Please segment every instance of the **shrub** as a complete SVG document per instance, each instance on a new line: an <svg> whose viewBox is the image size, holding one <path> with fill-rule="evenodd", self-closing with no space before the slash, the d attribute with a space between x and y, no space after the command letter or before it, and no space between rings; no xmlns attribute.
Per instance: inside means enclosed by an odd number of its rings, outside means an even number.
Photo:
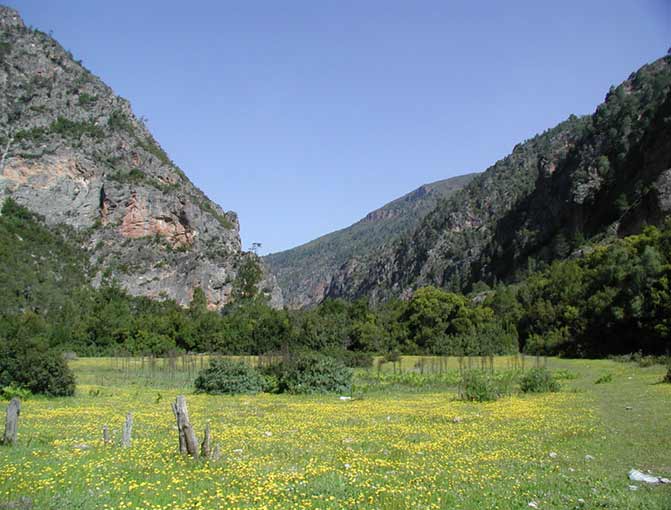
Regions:
<svg viewBox="0 0 671 510"><path fill-rule="evenodd" d="M513 393L514 389L519 377L519 370L499 370L494 373L493 377L496 382L498 390L499 396L509 395Z"/></svg>
<svg viewBox="0 0 671 510"><path fill-rule="evenodd" d="M0 387L12 387L24 389L36 394L45 394L51 396L70 396L74 394L75 386L75 378L61 354L55 351L46 349L36 342L25 341L27 342L2 342L0 350Z"/></svg>
<svg viewBox="0 0 671 510"><path fill-rule="evenodd" d="M251 394L258 393L264 390L265 381L259 371L249 366L242 362L225 359L212 359L208 367L201 371L195 381L196 391L214 394Z"/></svg>
<svg viewBox="0 0 671 510"><path fill-rule="evenodd" d="M59 116L50 126L50 132L74 139L78 139L85 135L100 139L105 136L104 130L92 121L84 122L75 121Z"/></svg>
<svg viewBox="0 0 671 510"><path fill-rule="evenodd" d="M497 400L505 393L501 384L495 378L492 374L481 370L473 369L463 372L459 386L459 398L463 400L480 402Z"/></svg>
<svg viewBox="0 0 671 510"><path fill-rule="evenodd" d="M335 393L350 393L352 386L352 369L347 367L341 362L333 358L314 353L297 355L288 361L268 368L266 373L277 376L279 392L297 394Z"/></svg>
<svg viewBox="0 0 671 510"><path fill-rule="evenodd" d="M541 367L537 368L534 368L526 372L520 379L520 388L523 393L535 393L554 392L559 391L560 387L559 383L552 375L548 369Z"/></svg>
<svg viewBox="0 0 671 510"><path fill-rule="evenodd" d="M130 121L124 112L120 110L116 110L111 113L108 119L107 123L109 128L118 131L126 131L132 133L133 131L133 127Z"/></svg>
<svg viewBox="0 0 671 510"><path fill-rule="evenodd" d="M667 372L665 376L662 381L664 383L666 383L671 384L671 364L670 364L667 370Z"/></svg>
<svg viewBox="0 0 671 510"><path fill-rule="evenodd" d="M263 382L263 391L267 393L280 393L280 389L279 378L276 374L269 373L262 374Z"/></svg>
<svg viewBox="0 0 671 510"><path fill-rule="evenodd" d="M14 387L16 386L5 386L0 392L0 397L4 400L10 400L15 397L16 397L22 400L27 400L32 394L29 389Z"/></svg>
<svg viewBox="0 0 671 510"><path fill-rule="evenodd" d="M9 43L5 41L0 41L0 61L3 61L6 56L10 53L12 48L10 43Z"/></svg>
<svg viewBox="0 0 671 510"><path fill-rule="evenodd" d="M564 369L560 369L560 370L555 371L554 376L555 380L572 380L577 378L578 377L576 373L572 371Z"/></svg>
<svg viewBox="0 0 671 510"><path fill-rule="evenodd" d="M612 382L614 376L610 373L600 376L595 382L595 384L601 384L608 383Z"/></svg>
<svg viewBox="0 0 671 510"><path fill-rule="evenodd" d="M98 97L85 93L80 93L78 97L78 105L84 107L86 107L96 102L97 98Z"/></svg>
<svg viewBox="0 0 671 510"><path fill-rule="evenodd" d="M638 361L638 365L643 368L651 367L662 362L656 356L648 355L649 356L644 356L640 357Z"/></svg>

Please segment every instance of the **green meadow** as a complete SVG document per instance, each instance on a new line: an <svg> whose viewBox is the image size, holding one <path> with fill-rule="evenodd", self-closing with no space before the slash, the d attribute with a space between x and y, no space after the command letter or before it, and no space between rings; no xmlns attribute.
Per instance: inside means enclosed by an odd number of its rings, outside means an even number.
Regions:
<svg viewBox="0 0 671 510"><path fill-rule="evenodd" d="M524 359L524 371L540 361L560 379L563 388L557 393L510 395L493 402L476 403L457 400L458 359L404 357L399 364L357 371L352 395L293 396L289 395L218 396L194 394L191 383L202 361L195 357L174 360L87 358L70 361L78 380L76 396L61 398L32 397L22 403L17 445L0 448L0 508L184 510L191 509L390 509L413 508L436 509L624 509L667 510L671 507L671 486L631 482L626 475L631 468L671 477L671 385L660 383L667 368L603 360ZM186 394L192 421L200 438L208 421L221 454L218 460L195 460L178 454L178 438L170 404L178 394ZM132 447L120 447L121 426L127 411L134 415ZM495 371L523 370L520 358L496 357ZM112 444L104 444L101 431L104 424L111 429Z"/></svg>

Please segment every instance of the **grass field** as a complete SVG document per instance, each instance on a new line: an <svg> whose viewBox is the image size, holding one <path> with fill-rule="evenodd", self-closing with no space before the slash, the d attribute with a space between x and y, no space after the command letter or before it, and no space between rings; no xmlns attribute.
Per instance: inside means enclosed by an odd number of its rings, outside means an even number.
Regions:
<svg viewBox="0 0 671 510"><path fill-rule="evenodd" d="M407 370L420 370L418 360L406 357L396 377L390 364L381 372L358 372L353 401L342 401L336 396L303 396L269 395L225 397L191 394L188 385L198 366L176 366L169 372L135 362L124 365L110 359L82 359L71 362L79 381L75 398L33 398L23 402L18 445L0 448L0 509L21 508L29 497L34 509L304 509L527 509L532 501L539 509L671 509L671 486L647 486L627 480L628 469L636 468L671 478L671 385L659 384L665 369L661 366L646 367L603 360L548 360L548 367L563 374L561 393L513 396L491 403L465 403L456 400L452 381L458 362L450 359L440 365L441 374L420 376ZM177 454L177 436L170 404L178 393L186 393L192 421L200 434L208 419L223 455L218 462L194 461ZM128 449L102 444L101 427L109 424L116 442L127 411L134 412L133 445ZM594 384L604 374L612 374L612 383ZM511 359L496 359L499 368L510 367Z"/></svg>

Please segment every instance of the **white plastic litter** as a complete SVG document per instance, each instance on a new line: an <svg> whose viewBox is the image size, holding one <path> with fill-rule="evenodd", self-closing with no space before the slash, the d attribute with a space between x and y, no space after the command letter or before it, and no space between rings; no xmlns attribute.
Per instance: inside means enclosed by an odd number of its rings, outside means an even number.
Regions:
<svg viewBox="0 0 671 510"><path fill-rule="evenodd" d="M553 458L557 458L557 456L558 456L556 452L550 452L549 455L549 457L555 459Z"/></svg>
<svg viewBox="0 0 671 510"><path fill-rule="evenodd" d="M585 455L585 461L590 461L594 460L594 457L588 454L589 455Z"/></svg>
<svg viewBox="0 0 671 510"><path fill-rule="evenodd" d="M532 501L528 503L528 507L537 509L538 508L538 504L534 501Z"/></svg>
<svg viewBox="0 0 671 510"><path fill-rule="evenodd" d="M649 474L644 473L635 469L629 470L628 476L630 480L635 481L649 483L647 484L671 483L671 480Z"/></svg>
<svg viewBox="0 0 671 510"><path fill-rule="evenodd" d="M339 400L344 401L348 401L352 400L352 397L348 396L341 396L340 395Z"/></svg>

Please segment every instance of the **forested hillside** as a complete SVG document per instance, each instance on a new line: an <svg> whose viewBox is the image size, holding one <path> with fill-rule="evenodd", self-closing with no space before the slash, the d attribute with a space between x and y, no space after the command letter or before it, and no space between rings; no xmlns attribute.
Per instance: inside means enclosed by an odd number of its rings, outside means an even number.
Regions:
<svg viewBox="0 0 671 510"><path fill-rule="evenodd" d="M433 285L453 290L468 290L477 282L515 281L527 270L568 256L589 239L639 232L645 224L660 224L671 209L671 97L671 57L667 56L643 67L618 86L611 89L593 115L579 118L574 116L557 126L515 147L510 155L495 164L428 214L418 228L382 252L368 257L350 259L333 279L326 296L354 298L368 296L377 301L405 295L424 285Z"/></svg>
<svg viewBox="0 0 671 510"><path fill-rule="evenodd" d="M56 231L46 226L43 220L8 198L0 216L0 347L25 342L85 354L165 354L175 352L215 352L227 354L257 354L317 350L342 358L349 363L371 363L370 353L381 353L392 359L401 354L488 355L518 352L590 356L641 351L662 354L671 348L671 222L660 229L649 227L641 234L585 246L579 257L557 262L540 271L531 271L520 283L490 287L480 283L469 296L432 287L419 288L408 301L393 299L373 308L364 298L353 302L328 299L311 310L275 310L255 286L257 267L246 263L233 284L235 300L220 312L208 310L204 292L198 288L186 309L173 301L130 296L110 277L95 289L89 286L87 257L68 227Z"/></svg>
<svg viewBox="0 0 671 510"><path fill-rule="evenodd" d="M349 258L369 256L384 245L392 242L416 228L423 218L427 214L441 201L463 187L474 178L476 174L468 174L424 185L370 213L364 218L351 226L331 233L292 249L268 255L264 259L277 279L287 305L293 308L299 308L316 304L322 300L334 274Z"/></svg>
<svg viewBox="0 0 671 510"><path fill-rule="evenodd" d="M206 294L198 287L187 308L170 299L159 300L131 296L122 288L114 275L108 272L94 289L90 284L90 275L100 269L89 264L87 252L80 247L80 235L72 227L52 227L42 218L8 198L2 207L0 218L0 335L0 347L4 341L34 342L38 345L74 351L80 354L95 354L128 352L162 354L173 351L253 350L251 344L238 345L245 341L235 329L225 324L220 313L208 310ZM269 307L268 298L257 289L259 267L251 254L241 262L237 277L232 283L232 296L237 303L258 302L259 317L264 314L271 316L277 312Z"/></svg>

